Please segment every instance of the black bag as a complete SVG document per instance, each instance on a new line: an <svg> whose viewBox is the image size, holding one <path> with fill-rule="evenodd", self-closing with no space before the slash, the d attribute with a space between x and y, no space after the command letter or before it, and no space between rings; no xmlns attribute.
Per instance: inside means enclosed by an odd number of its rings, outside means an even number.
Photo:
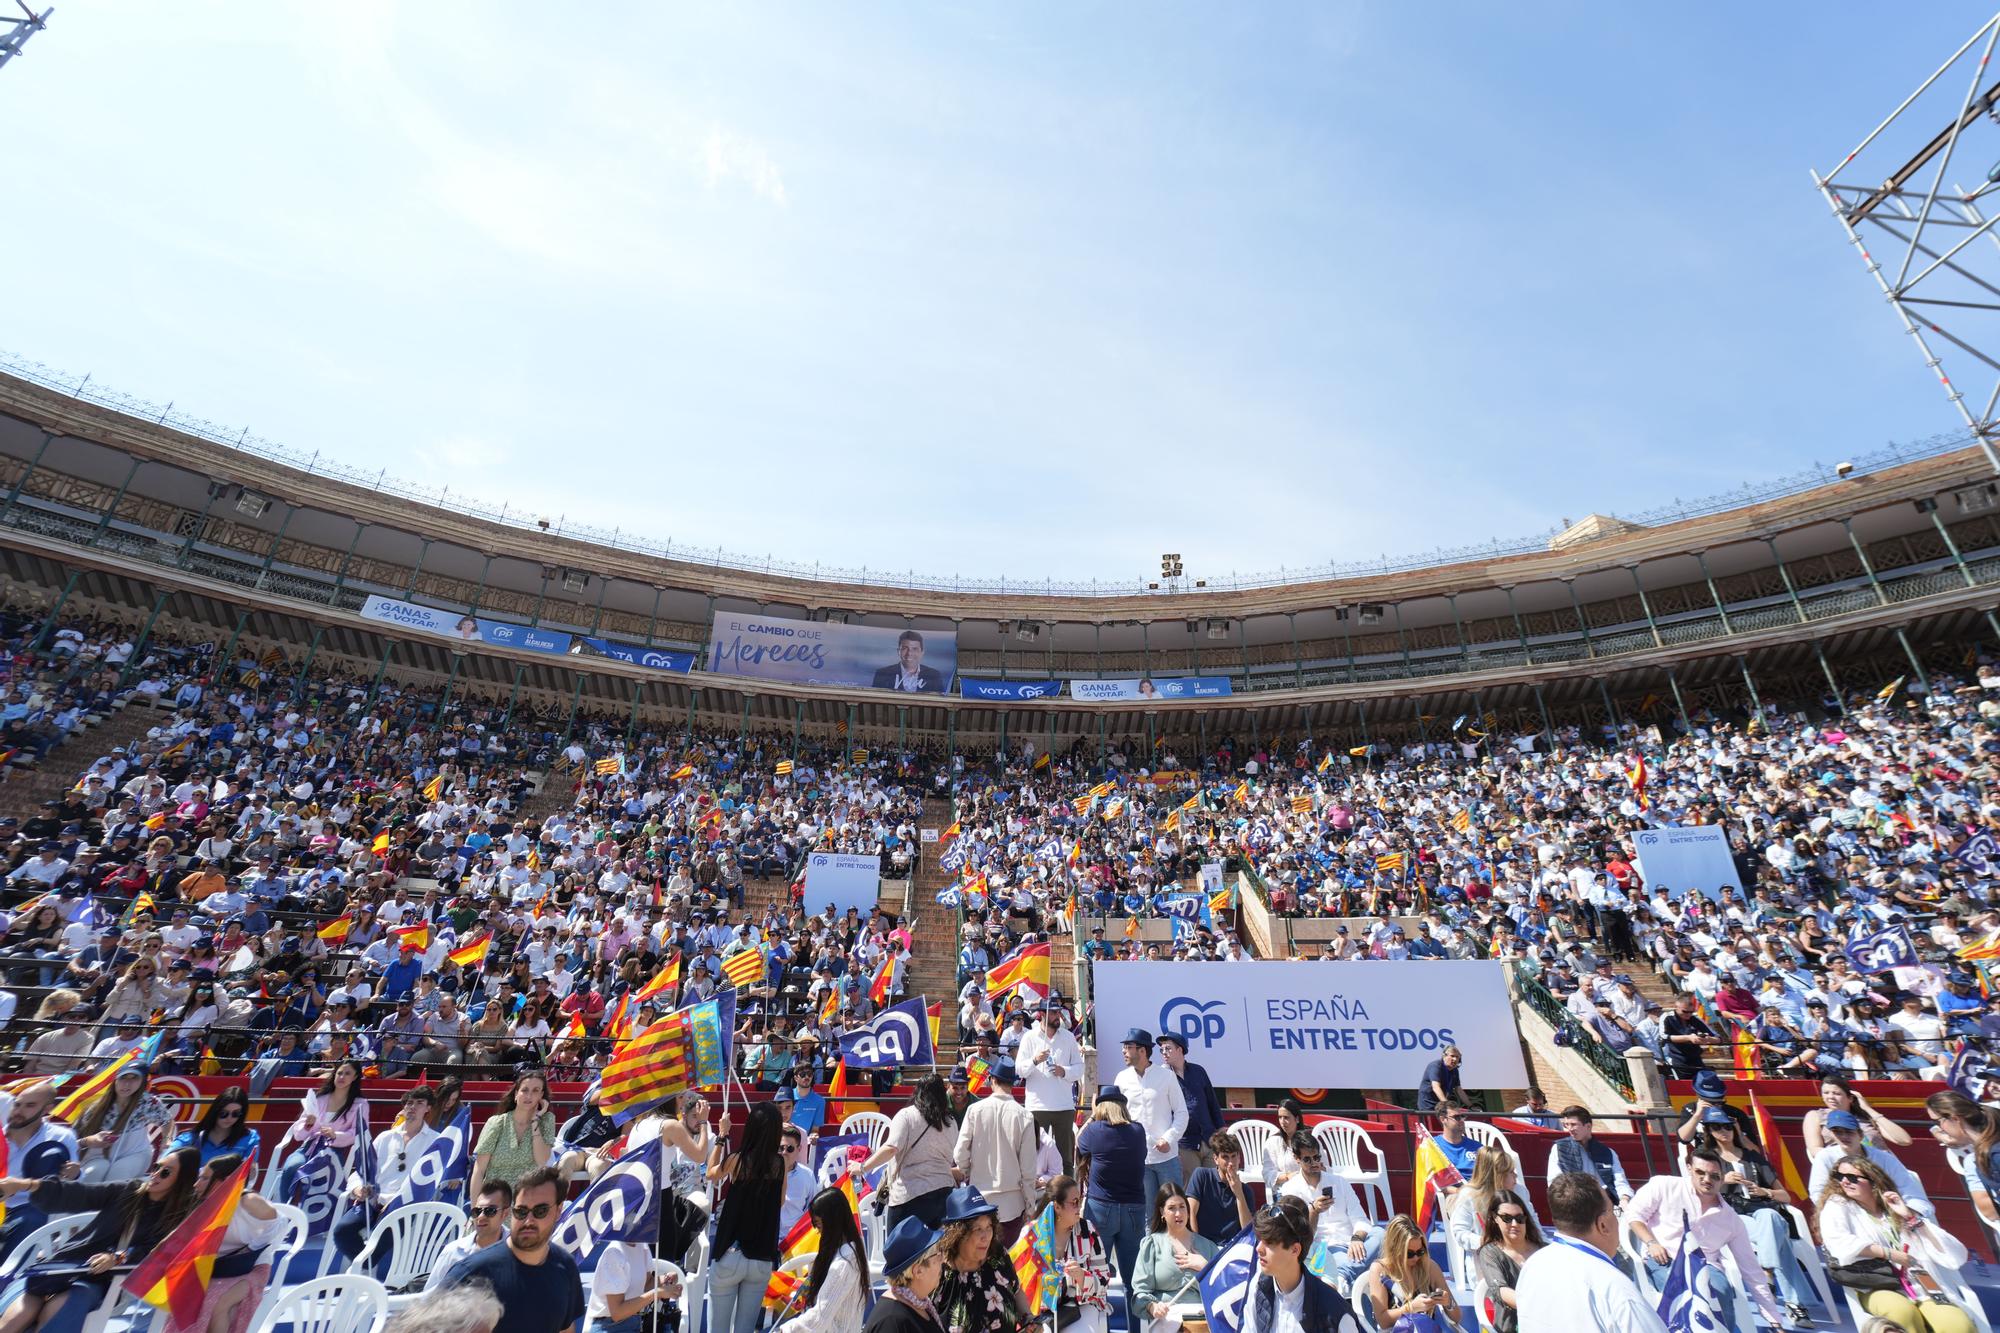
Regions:
<svg viewBox="0 0 2000 1333"><path fill-rule="evenodd" d="M663 1190L661 1196L660 1232L657 1253L683 1266L689 1248L706 1229L709 1214L685 1197L671 1190Z"/></svg>
<svg viewBox="0 0 2000 1333"><path fill-rule="evenodd" d="M1902 1292L1903 1286L1897 1267L1886 1260L1869 1258L1846 1264L1828 1264L1827 1269L1830 1279L1839 1286L1866 1294L1881 1291Z"/></svg>

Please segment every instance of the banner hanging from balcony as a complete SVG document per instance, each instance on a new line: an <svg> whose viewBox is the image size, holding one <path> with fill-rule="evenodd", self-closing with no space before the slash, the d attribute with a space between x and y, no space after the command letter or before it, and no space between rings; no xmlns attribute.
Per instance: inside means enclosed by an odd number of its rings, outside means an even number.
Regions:
<svg viewBox="0 0 2000 1333"><path fill-rule="evenodd" d="M948 694L956 672L956 641L952 632L795 620L770 616L717 611L713 621L706 668L714 673L783 683L881 689L905 693Z"/></svg>
<svg viewBox="0 0 2000 1333"><path fill-rule="evenodd" d="M1093 972L1097 1032L1117 1034L1137 1027L1155 1035L1171 1033L1185 1039L1189 1060L1201 1064L1217 1087L1414 1088L1425 1067L1452 1044L1465 1056L1461 1076L1467 1088L1524 1087L1527 1077L1502 962L1444 960L1380 962L1097 962Z"/></svg>
<svg viewBox="0 0 2000 1333"><path fill-rule="evenodd" d="M492 620L470 614L424 606L370 594L358 612L365 619L466 644L479 644L553 654L568 654L574 639L567 633Z"/></svg>
<svg viewBox="0 0 2000 1333"><path fill-rule="evenodd" d="M692 669L696 654L692 652L653 648L590 636L582 636L577 641L588 652L656 670L675 673L689 673Z"/></svg>
<svg viewBox="0 0 2000 1333"><path fill-rule="evenodd" d="M1061 694L1061 682L1056 680L1014 681L983 679L960 679L961 696L966 699L1005 702L1055 698Z"/></svg>
<svg viewBox="0 0 2000 1333"><path fill-rule="evenodd" d="M1116 680L1094 680L1074 679L1069 682L1071 696L1077 700L1093 702L1149 702L1224 697L1232 695L1231 682L1227 677L1165 677Z"/></svg>

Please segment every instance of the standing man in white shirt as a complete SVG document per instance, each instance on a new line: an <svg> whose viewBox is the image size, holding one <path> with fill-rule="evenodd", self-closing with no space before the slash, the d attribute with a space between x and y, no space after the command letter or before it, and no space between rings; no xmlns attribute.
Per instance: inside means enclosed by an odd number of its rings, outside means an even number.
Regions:
<svg viewBox="0 0 2000 1333"><path fill-rule="evenodd" d="M1619 1248L1619 1221L1610 1196L1594 1174L1582 1171L1559 1174L1549 1186L1548 1201L1554 1228L1549 1243L1525 1262L1515 1288L1520 1327L1525 1330L1573 1330L1577 1333L1667 1333L1664 1322L1612 1258Z"/></svg>
<svg viewBox="0 0 2000 1333"><path fill-rule="evenodd" d="M1025 1081L1025 1105L1032 1114L1038 1130L1049 1130L1062 1159L1064 1174L1075 1173L1076 1083L1083 1073L1084 1058L1073 1034L1064 1025L1061 1003L1052 999L1044 1002L1038 1022L1023 1036L1015 1056L1017 1067Z"/></svg>
<svg viewBox="0 0 2000 1333"><path fill-rule="evenodd" d="M1147 1147L1143 1191L1149 1209L1162 1183L1183 1184L1178 1144L1187 1127L1187 1109L1179 1081L1165 1066L1153 1063L1154 1039L1145 1029L1128 1029L1121 1041L1121 1050L1127 1067L1119 1072L1115 1084L1126 1097L1131 1119L1147 1131Z"/></svg>

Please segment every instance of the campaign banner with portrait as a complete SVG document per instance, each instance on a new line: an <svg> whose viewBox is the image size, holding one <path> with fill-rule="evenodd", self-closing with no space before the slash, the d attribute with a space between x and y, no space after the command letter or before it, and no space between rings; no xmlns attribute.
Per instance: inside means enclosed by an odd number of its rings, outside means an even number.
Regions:
<svg viewBox="0 0 2000 1333"><path fill-rule="evenodd" d="M468 644L480 644L552 654L568 654L573 643L571 634L497 621L469 614L430 607L370 594L358 612L365 619Z"/></svg>
<svg viewBox="0 0 2000 1333"><path fill-rule="evenodd" d="M1186 1037L1190 1060L1203 1066L1217 1087L1415 1088L1424 1068L1449 1044L1464 1054L1463 1081L1468 1088L1523 1087L1527 1079L1501 961L1469 960L1310 962L1261 960L1237 962L1099 961L1093 968L1097 1030L1106 1048L1131 1027Z"/></svg>
<svg viewBox="0 0 2000 1333"><path fill-rule="evenodd" d="M948 694L956 671L956 641L952 631L927 631L789 619L762 615L717 611L713 620L706 669L715 673L784 683L884 689L907 693Z"/></svg>
<svg viewBox="0 0 2000 1333"><path fill-rule="evenodd" d="M1164 677L1114 680L1072 679L1069 683L1071 698L1092 702L1147 702L1226 697L1232 695L1231 680L1225 677Z"/></svg>
<svg viewBox="0 0 2000 1333"><path fill-rule="evenodd" d="M1013 681L962 678L960 682L961 696L966 699L999 702L1023 701L1059 697L1063 683L1057 680Z"/></svg>
<svg viewBox="0 0 2000 1333"><path fill-rule="evenodd" d="M1674 897L1693 887L1712 899L1719 899L1722 886L1734 887L1740 895L1744 887L1722 826L1665 826L1641 830L1633 836L1639 870L1649 892L1663 888Z"/></svg>
<svg viewBox="0 0 2000 1333"><path fill-rule="evenodd" d="M879 896L881 863L878 856L814 851L807 856L803 892L809 911L818 912L830 903L838 914L851 907L856 908L865 920L875 909Z"/></svg>

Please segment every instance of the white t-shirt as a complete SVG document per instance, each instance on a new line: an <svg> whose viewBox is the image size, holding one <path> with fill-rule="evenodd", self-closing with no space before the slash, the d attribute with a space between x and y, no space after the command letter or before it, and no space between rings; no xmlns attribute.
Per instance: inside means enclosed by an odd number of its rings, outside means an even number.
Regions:
<svg viewBox="0 0 2000 1333"><path fill-rule="evenodd" d="M653 1259L646 1247L632 1242L609 1242L600 1250L595 1270L591 1278L587 1320L590 1325L612 1322L608 1301L613 1295L628 1300L640 1296L648 1287Z"/></svg>

